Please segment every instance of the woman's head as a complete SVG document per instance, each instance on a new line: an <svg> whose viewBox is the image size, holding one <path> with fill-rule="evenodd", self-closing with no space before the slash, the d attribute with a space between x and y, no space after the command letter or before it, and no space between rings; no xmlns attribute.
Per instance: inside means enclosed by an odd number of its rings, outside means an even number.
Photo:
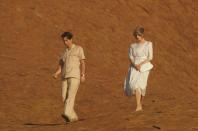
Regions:
<svg viewBox="0 0 198 131"><path fill-rule="evenodd" d="M144 28L140 26L139 26L137 27L136 27L133 33L133 36L138 40L142 39L144 36Z"/></svg>

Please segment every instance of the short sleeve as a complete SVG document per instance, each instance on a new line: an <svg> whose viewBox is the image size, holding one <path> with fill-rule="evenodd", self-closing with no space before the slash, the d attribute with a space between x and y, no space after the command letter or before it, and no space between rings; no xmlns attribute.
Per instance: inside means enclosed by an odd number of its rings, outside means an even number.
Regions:
<svg viewBox="0 0 198 131"><path fill-rule="evenodd" d="M59 65L63 66L63 65L65 62L65 51L59 58Z"/></svg>
<svg viewBox="0 0 198 131"><path fill-rule="evenodd" d="M80 47L79 50L79 56L80 60L86 59L84 53L84 51L82 47Z"/></svg>
<svg viewBox="0 0 198 131"><path fill-rule="evenodd" d="M153 59L153 48L152 44L153 46L152 42L149 42L148 47L148 59L151 60Z"/></svg>

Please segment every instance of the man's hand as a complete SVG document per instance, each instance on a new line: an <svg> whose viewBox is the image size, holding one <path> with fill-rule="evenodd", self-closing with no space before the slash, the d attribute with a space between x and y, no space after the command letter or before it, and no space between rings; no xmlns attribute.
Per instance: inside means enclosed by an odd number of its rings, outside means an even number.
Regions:
<svg viewBox="0 0 198 131"><path fill-rule="evenodd" d="M58 78L58 76L61 72L61 65L59 65L58 70L53 74L53 78L56 79Z"/></svg>
<svg viewBox="0 0 198 131"><path fill-rule="evenodd" d="M86 75L82 74L80 80L82 81L80 82L85 82L85 76Z"/></svg>
<svg viewBox="0 0 198 131"><path fill-rule="evenodd" d="M58 78L58 74L56 72L54 75L53 73L53 78L56 79Z"/></svg>

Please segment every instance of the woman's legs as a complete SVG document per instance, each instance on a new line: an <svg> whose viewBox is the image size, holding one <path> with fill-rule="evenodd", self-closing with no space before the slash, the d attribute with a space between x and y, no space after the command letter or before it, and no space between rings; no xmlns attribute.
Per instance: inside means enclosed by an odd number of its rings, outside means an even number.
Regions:
<svg viewBox="0 0 198 131"><path fill-rule="evenodd" d="M144 96L142 94L141 97L141 104L143 105Z"/></svg>
<svg viewBox="0 0 198 131"><path fill-rule="evenodd" d="M139 88L137 88L136 91L136 100L137 106L136 111L141 111L142 109L142 105L141 100L142 102L142 97L141 92Z"/></svg>

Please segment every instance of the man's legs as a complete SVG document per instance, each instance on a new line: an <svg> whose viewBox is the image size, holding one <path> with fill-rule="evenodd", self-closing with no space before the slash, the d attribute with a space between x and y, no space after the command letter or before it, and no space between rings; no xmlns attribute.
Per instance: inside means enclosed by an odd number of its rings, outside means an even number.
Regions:
<svg viewBox="0 0 198 131"><path fill-rule="evenodd" d="M68 96L68 86L69 88L68 83L68 79L64 79L63 81L62 79L62 100L64 104L65 105L63 106L67 105L66 100ZM69 121L67 115L66 117L65 113L63 113L62 116L65 120L65 121ZM64 108L65 108L66 107L64 107Z"/></svg>
<svg viewBox="0 0 198 131"><path fill-rule="evenodd" d="M77 93L78 88L80 83L80 80L75 78L69 78L67 79L68 81L68 87L67 89L68 95L65 101L65 104L64 113L68 118L70 121L74 121L78 120L78 118L74 110L74 107L75 97Z"/></svg>
<svg viewBox="0 0 198 131"><path fill-rule="evenodd" d="M68 80L66 79L65 78L62 82L62 100L65 104L65 101L67 97L67 92L68 84Z"/></svg>

